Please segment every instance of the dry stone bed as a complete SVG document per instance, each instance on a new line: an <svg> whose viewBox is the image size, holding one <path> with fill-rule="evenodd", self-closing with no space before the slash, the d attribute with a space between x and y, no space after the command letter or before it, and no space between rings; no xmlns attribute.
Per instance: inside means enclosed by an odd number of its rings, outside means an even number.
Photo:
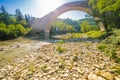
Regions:
<svg viewBox="0 0 120 80"><path fill-rule="evenodd" d="M32 52L33 54L27 55L23 58L19 60L17 60L11 63L4 67L0 70L0 80L120 80L120 75L115 74L113 69L111 69L112 67L113 66L117 64L106 56L100 51L96 48L97 43L87 42L68 42L60 45L64 48L66 48L66 50L60 53L57 49L58 45L57 43L55 44L43 45L42 47L38 48L36 48L35 53L37 53L37 55L33 55L34 53L34 51Z"/></svg>

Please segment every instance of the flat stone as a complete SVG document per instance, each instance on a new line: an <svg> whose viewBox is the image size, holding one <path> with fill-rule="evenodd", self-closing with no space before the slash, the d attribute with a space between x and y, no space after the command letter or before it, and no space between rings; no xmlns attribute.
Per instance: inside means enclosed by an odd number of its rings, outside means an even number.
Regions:
<svg viewBox="0 0 120 80"><path fill-rule="evenodd" d="M103 80L107 80L102 77L98 76L98 79L96 80Z"/></svg>
<svg viewBox="0 0 120 80"><path fill-rule="evenodd" d="M50 78L50 80L58 80L55 78Z"/></svg>
<svg viewBox="0 0 120 80"><path fill-rule="evenodd" d="M66 77L70 74L65 73L64 75L63 73L63 77Z"/></svg>
<svg viewBox="0 0 120 80"><path fill-rule="evenodd" d="M115 77L115 80L120 80L120 77Z"/></svg>
<svg viewBox="0 0 120 80"><path fill-rule="evenodd" d="M100 76L108 80L114 80L114 75L108 72L100 71Z"/></svg>
<svg viewBox="0 0 120 80"><path fill-rule="evenodd" d="M0 48L0 51L4 51L4 48Z"/></svg>
<svg viewBox="0 0 120 80"><path fill-rule="evenodd" d="M97 80L98 79L97 75L91 72L90 73L88 76L88 80Z"/></svg>

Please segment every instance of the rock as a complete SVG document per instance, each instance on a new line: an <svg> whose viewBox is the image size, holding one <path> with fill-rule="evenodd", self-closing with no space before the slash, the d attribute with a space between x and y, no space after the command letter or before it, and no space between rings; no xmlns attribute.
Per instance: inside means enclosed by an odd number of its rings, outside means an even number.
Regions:
<svg viewBox="0 0 120 80"><path fill-rule="evenodd" d="M39 78L35 77L37 78L33 78L33 80L39 80Z"/></svg>
<svg viewBox="0 0 120 80"><path fill-rule="evenodd" d="M92 72L90 72L90 74L88 76L88 80L97 80L98 79L97 75Z"/></svg>
<svg viewBox="0 0 120 80"><path fill-rule="evenodd" d="M73 74L74 79L75 78L78 78L80 76L76 74Z"/></svg>
<svg viewBox="0 0 120 80"><path fill-rule="evenodd" d="M120 77L115 77L115 80L120 80Z"/></svg>
<svg viewBox="0 0 120 80"><path fill-rule="evenodd" d="M97 64L94 65L94 66L99 69L101 66Z"/></svg>
<svg viewBox="0 0 120 80"><path fill-rule="evenodd" d="M4 51L4 48L0 48L0 51Z"/></svg>
<svg viewBox="0 0 120 80"><path fill-rule="evenodd" d="M88 80L88 74L85 73L82 77L82 80L85 79L83 80Z"/></svg>
<svg viewBox="0 0 120 80"><path fill-rule="evenodd" d="M108 72L100 71L99 75L104 78L108 80L114 80L114 75Z"/></svg>
<svg viewBox="0 0 120 80"><path fill-rule="evenodd" d="M70 74L67 73L63 74L63 77L68 77L68 75Z"/></svg>
<svg viewBox="0 0 120 80"><path fill-rule="evenodd" d="M102 77L98 76L98 79L96 80L103 80L107 80Z"/></svg>
<svg viewBox="0 0 120 80"><path fill-rule="evenodd" d="M0 79L4 78L4 77L0 72Z"/></svg>
<svg viewBox="0 0 120 80"><path fill-rule="evenodd" d="M50 78L50 80L56 80L56 78Z"/></svg>

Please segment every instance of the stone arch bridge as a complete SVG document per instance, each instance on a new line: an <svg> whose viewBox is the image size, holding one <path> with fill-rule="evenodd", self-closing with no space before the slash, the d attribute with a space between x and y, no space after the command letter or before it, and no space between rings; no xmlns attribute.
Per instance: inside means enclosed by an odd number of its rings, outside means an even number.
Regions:
<svg viewBox="0 0 120 80"><path fill-rule="evenodd" d="M66 3L62 5L53 11L49 13L41 18L36 19L30 22L30 26L31 26L34 32L36 32L41 33L39 32L44 31L45 33L46 38L49 38L49 33L52 26L55 21L56 21L57 17L64 13L68 11L75 10L79 10L84 12L89 13L89 11L88 0L84 0L82 1L78 1ZM99 28L104 29L102 27ZM103 25L101 24L100 24L101 26Z"/></svg>

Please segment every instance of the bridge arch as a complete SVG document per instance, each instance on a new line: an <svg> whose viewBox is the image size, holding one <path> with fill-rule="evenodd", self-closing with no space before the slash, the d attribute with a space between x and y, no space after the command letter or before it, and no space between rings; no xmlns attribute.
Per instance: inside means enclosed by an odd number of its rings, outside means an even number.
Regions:
<svg viewBox="0 0 120 80"><path fill-rule="evenodd" d="M39 32L40 31L44 31L45 33L45 35L48 39L49 37L49 33L52 26L55 21L56 21L57 17L64 13L68 11L75 10L79 10L84 12L89 13L88 4L88 0L83 0L85 1L78 1L66 3L59 7L53 11L51 12L39 19L34 19L36 20L32 21L31 26L33 30L34 31Z"/></svg>

